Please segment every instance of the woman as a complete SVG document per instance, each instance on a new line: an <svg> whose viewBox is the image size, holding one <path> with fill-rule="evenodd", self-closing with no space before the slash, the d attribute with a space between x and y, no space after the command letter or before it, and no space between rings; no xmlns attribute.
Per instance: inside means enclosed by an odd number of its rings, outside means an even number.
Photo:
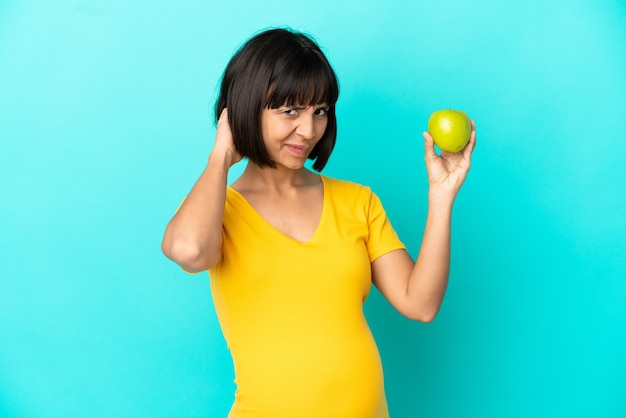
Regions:
<svg viewBox="0 0 626 418"><path fill-rule="evenodd" d="M237 390L229 417L347 418L388 417L380 358L362 308L372 282L397 310L411 319L432 322L440 307L447 284L450 252L450 229L452 205L468 171L475 138L474 122L469 143L461 153L436 155L431 137L424 133L425 157L429 180L428 215L420 253L415 264L389 223L379 199L365 186L320 175L334 147L336 135L335 104L339 93L336 75L316 43L302 33L277 28L255 35L233 56L224 73L216 106L217 134L206 168L169 224L162 243L164 254L189 272L209 271L215 308L234 361ZM243 158L249 159L243 174L229 186L226 181L229 168ZM304 166L307 159L313 160L313 172Z"/></svg>

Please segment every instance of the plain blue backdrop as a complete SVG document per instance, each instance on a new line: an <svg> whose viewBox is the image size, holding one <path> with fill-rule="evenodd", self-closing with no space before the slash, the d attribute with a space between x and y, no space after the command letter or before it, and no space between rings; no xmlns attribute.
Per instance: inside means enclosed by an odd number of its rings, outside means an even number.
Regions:
<svg viewBox="0 0 626 418"><path fill-rule="evenodd" d="M442 108L464 109L477 122L478 138L472 170L455 206L450 286L439 317L428 326L404 319L374 290L364 308L382 354L392 418L430 417L625 417L626 413L626 199L626 2L618 0L438 1L349 0L308 2L244 1L1 0L0 15L0 416L13 418L66 417L225 417L233 398L232 364L216 319L206 275L187 275L160 253L160 242L165 225L204 167L215 134L211 113L221 72L236 48L255 32L271 26L289 26L312 34L319 41L339 75L342 90L338 104L339 139L325 174L368 184L379 194L396 229L414 256L418 252L426 210L426 185L421 134L432 111Z"/></svg>

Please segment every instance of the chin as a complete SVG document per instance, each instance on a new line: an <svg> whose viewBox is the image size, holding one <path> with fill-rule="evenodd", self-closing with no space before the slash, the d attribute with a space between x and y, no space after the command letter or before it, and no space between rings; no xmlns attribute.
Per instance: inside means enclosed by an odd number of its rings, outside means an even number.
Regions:
<svg viewBox="0 0 626 418"><path fill-rule="evenodd" d="M283 162L277 161L275 163L277 167L278 168L282 168L290 170L299 170L305 167L305 161L299 162Z"/></svg>
<svg viewBox="0 0 626 418"><path fill-rule="evenodd" d="M300 165L285 165L279 166L288 170L297 171L305 168L306 167L302 164Z"/></svg>

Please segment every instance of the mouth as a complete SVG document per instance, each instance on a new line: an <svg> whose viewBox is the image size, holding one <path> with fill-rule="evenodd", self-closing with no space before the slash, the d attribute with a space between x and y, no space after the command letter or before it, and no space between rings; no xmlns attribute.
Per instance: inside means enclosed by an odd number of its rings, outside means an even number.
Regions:
<svg viewBox="0 0 626 418"><path fill-rule="evenodd" d="M285 147L293 154L299 156L303 156L307 154L309 149L308 147L304 146L299 146L295 145L285 144Z"/></svg>

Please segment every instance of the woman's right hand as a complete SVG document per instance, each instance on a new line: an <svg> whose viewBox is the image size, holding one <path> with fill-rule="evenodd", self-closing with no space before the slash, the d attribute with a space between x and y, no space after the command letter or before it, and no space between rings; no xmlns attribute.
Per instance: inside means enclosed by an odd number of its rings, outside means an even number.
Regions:
<svg viewBox="0 0 626 418"><path fill-rule="evenodd" d="M221 113L217 123L217 128L215 142L213 150L211 154L212 156L216 153L227 159L229 166L231 166L242 160L242 157L236 149L234 144L232 132L228 120L228 113L226 107Z"/></svg>

